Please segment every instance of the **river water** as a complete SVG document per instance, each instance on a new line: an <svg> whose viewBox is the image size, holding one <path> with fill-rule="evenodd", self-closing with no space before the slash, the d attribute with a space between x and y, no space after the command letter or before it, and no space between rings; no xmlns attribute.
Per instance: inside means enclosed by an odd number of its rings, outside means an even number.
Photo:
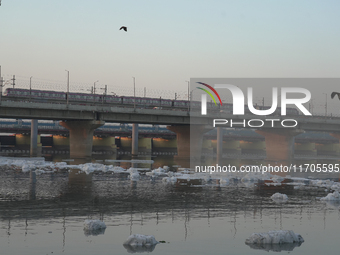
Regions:
<svg viewBox="0 0 340 255"><path fill-rule="evenodd" d="M131 181L126 174L117 174L98 172L88 174L75 171L61 171L36 175L31 172L23 173L20 169L10 166L2 166L0 172L0 254L8 255L17 254L33 255L40 254L77 254L81 255L100 254L125 254L137 252L152 252L152 254L276 254L280 252L284 254L339 254L340 217L339 203L322 202L319 198L330 193L323 188L308 186L296 190L292 185L284 185L273 187L231 180L229 184L221 185L212 180L199 185L171 184L163 182L161 177L142 175L139 181ZM281 229L293 231L301 235L306 241L299 246L251 247L245 244L245 240L254 232L264 232ZM138 250L123 246L124 241L132 234L154 235L158 241L166 241L148 249ZM97 235L85 232L83 222L87 219L98 219L104 221L107 227L104 232ZM287 194L290 199L285 203L276 203L269 197L276 192Z"/></svg>

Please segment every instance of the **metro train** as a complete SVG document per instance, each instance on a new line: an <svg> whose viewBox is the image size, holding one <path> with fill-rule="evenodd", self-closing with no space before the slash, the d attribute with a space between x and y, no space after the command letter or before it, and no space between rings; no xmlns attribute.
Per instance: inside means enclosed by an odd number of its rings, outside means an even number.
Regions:
<svg viewBox="0 0 340 255"><path fill-rule="evenodd" d="M108 95L98 94L76 93L69 92L68 97L68 101L73 104L94 104L117 105L123 105L127 107L134 107L135 104L137 108L164 109L170 108L173 110L191 110L200 111L201 106L201 102L197 101L177 100L159 98L137 97L131 97ZM58 91L38 90L34 90L14 88L7 88L4 93L4 97L8 100L27 100L43 102L47 102L64 103L67 99L67 93ZM222 105L215 106L214 102L208 102L207 105L208 111L219 112L232 113L233 109L233 105L229 103L225 103ZM287 108L287 115L298 115L299 113L297 109L293 108ZM273 114L273 115L280 114L280 106ZM257 106L256 109L268 109L268 107ZM247 106L245 106L245 114L250 113Z"/></svg>

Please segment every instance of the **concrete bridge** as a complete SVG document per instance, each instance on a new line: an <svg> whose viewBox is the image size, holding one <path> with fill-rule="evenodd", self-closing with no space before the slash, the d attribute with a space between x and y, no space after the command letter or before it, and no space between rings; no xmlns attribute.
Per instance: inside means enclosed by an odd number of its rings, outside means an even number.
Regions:
<svg viewBox="0 0 340 255"><path fill-rule="evenodd" d="M266 157L265 138L261 135L257 134L254 130L246 129L229 129L224 131L223 140L223 158L231 158ZM131 153L132 133L132 125L124 124L106 124L94 130L93 145L93 151L100 152L106 154L118 153L122 154ZM177 150L176 133L169 130L165 126L153 125L139 125L138 142L138 154L176 154ZM306 132L295 137L295 153L294 158L305 156L309 157L326 156L339 157L340 153L339 140L325 133ZM0 136L0 140L2 147L2 151L10 153L20 153L29 151L31 126L31 121L21 119L15 120L0 119L0 133L7 133L16 134L13 136ZM44 153L61 153L65 151L69 151L69 130L59 125L59 121L38 121L38 146ZM210 157L216 154L216 130L211 130L203 135L204 145L201 152ZM47 146L44 150L43 146Z"/></svg>
<svg viewBox="0 0 340 255"><path fill-rule="evenodd" d="M74 158L82 157L86 157L91 155L93 133L95 129L101 126L106 122L127 123L133 123L132 136L133 141L132 146L132 155L137 154L138 144L138 124L151 124L168 125L169 129L177 134L178 157L189 158L191 154L200 155L203 134L212 128L213 119L232 119L240 123L255 119L252 115L236 116L223 112L213 113L203 117L199 112L195 112L167 109L146 109L100 105L82 105L30 102L6 101L2 101L0 109L0 118L9 118L32 119L31 132L31 154L35 156L37 145L37 119L52 120L61 120L60 124L68 129L70 133L70 156ZM298 115L293 117L298 123L297 127L284 129L280 126L270 127L272 123L267 119L277 119L279 124L284 118L281 116L258 116L255 118L263 121L264 125L256 129L258 133L265 137L267 152L267 158L271 160L288 161L292 158L293 153L294 137L299 134L305 131L317 131L328 132L338 139L340 138L340 118L307 117ZM217 155L222 156L223 130L219 126L217 134ZM255 128L248 126L244 128Z"/></svg>

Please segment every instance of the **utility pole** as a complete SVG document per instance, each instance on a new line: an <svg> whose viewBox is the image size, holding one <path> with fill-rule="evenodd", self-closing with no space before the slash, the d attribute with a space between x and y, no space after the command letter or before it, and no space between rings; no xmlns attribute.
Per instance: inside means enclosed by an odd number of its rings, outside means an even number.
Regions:
<svg viewBox="0 0 340 255"><path fill-rule="evenodd" d="M189 85L190 84L189 81L186 81L188 84L187 88L188 86L188 93L187 91L188 95L188 100L187 98L188 102L188 111L190 111L190 98Z"/></svg>
<svg viewBox="0 0 340 255"><path fill-rule="evenodd" d="M107 86L106 84L104 88L100 88L104 90L103 96L102 99L102 104L104 104L104 100L106 102L105 98L107 94Z"/></svg>
<svg viewBox="0 0 340 255"><path fill-rule="evenodd" d="M14 74L12 80L11 78L13 87L14 89L15 85L15 76Z"/></svg>
<svg viewBox="0 0 340 255"><path fill-rule="evenodd" d="M31 82L32 84L32 75L30 78L30 99L29 99L31 102L31 93L32 87Z"/></svg>
<svg viewBox="0 0 340 255"><path fill-rule="evenodd" d="M69 103L69 71L68 70L64 70L68 73L67 80L67 94L66 92L67 106Z"/></svg>
<svg viewBox="0 0 340 255"><path fill-rule="evenodd" d="M144 97L146 97L146 87L144 87Z"/></svg>
<svg viewBox="0 0 340 255"><path fill-rule="evenodd" d="M131 77L133 78L134 92L134 111L136 109L136 105L135 94L135 77Z"/></svg>
<svg viewBox="0 0 340 255"><path fill-rule="evenodd" d="M99 82L99 80L98 80L94 82L93 91L93 101L95 104L95 93L96 87L95 89L96 82Z"/></svg>

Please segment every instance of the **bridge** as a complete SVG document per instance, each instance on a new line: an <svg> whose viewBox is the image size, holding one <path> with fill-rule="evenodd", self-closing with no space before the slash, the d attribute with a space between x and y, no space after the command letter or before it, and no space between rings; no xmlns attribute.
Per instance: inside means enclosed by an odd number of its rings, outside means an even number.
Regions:
<svg viewBox="0 0 340 255"><path fill-rule="evenodd" d="M230 113L218 112L203 116L199 112L195 112L173 109L146 109L129 107L101 105L82 105L59 103L51 103L2 100L0 110L0 118L32 119L31 132L31 154L36 154L37 120L56 120L61 121L60 124L69 130L70 136L70 156L75 158L90 156L92 151L92 139L94 130L102 125L106 122L117 123L133 123L132 136L132 154L137 154L138 146L138 124L146 124L167 125L169 129L177 134L178 157L188 158L193 151L199 155L202 142L202 135L212 128L213 119L232 119L239 122L245 121L246 122L254 118L252 115L234 116ZM299 115L293 117L298 123L297 127L284 129L280 126L275 126L275 128L270 128L271 122L265 120L272 119L283 120L283 116L257 116L256 119L263 120L264 125L257 129L257 132L265 137L267 152L267 158L274 160L290 160L292 156L292 148L295 136L305 131L317 131L328 132L339 140L340 136L340 118L304 116ZM222 128L218 128L217 139L218 143L217 150L217 155L222 155L223 132ZM190 148L190 136L191 138L191 146L196 148ZM190 130L190 125L195 127Z"/></svg>
<svg viewBox="0 0 340 255"><path fill-rule="evenodd" d="M254 159L265 158L266 154L264 143L265 138L254 131L249 129L230 129L224 131L223 140L223 157L235 159L243 158L247 159L254 158ZM132 125L126 124L112 124L106 123L106 124L94 130L93 147L92 153L101 154L131 154L131 146ZM295 146L294 159L306 158L311 159L340 158L340 153L338 149L339 140L326 133L314 132L306 132L295 137ZM138 154L145 155L175 155L177 151L176 148L176 133L169 130L165 126L151 125L139 125L138 142ZM31 121L28 120L0 119L0 133L15 134L8 136L4 135L0 136L1 148L1 152L10 154L21 153L29 153L31 125ZM69 150L69 130L60 125L58 121L38 121L38 133L39 149L41 144L43 154L63 154ZM211 130L204 134L205 145L202 149L205 155L210 157L216 154L216 130Z"/></svg>

